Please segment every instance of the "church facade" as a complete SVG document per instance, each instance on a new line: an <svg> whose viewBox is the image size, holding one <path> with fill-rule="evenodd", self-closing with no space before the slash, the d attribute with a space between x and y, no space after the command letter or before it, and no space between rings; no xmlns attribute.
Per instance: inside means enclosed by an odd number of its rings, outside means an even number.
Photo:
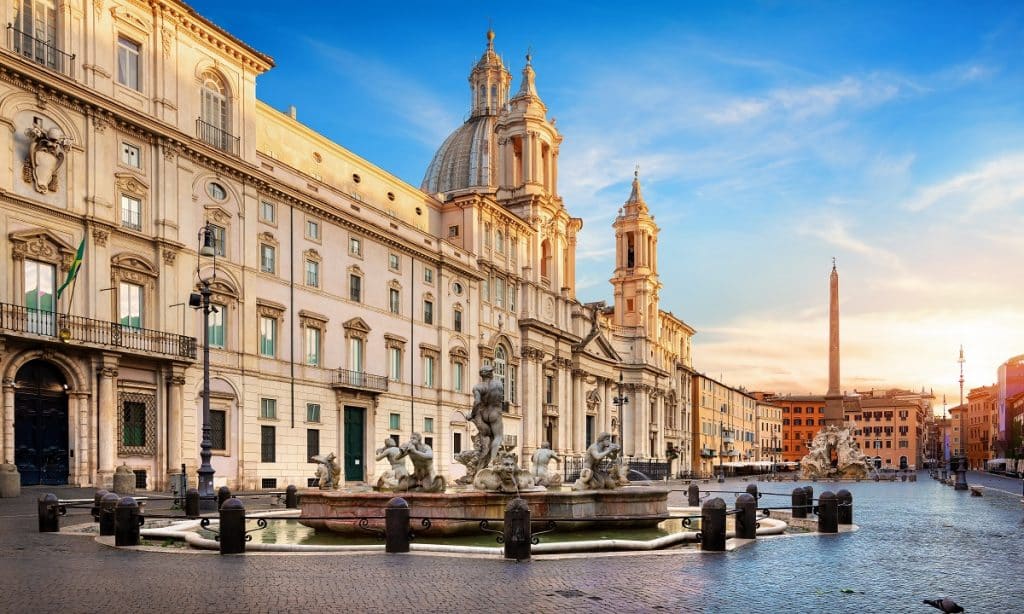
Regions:
<svg viewBox="0 0 1024 614"><path fill-rule="evenodd" d="M478 370L489 364L505 390L504 430L524 460L546 440L562 455L581 455L601 431L613 433L633 458L664 458L669 447L681 452L674 471L691 470L691 326L659 306L656 224L635 178L613 227L617 246L610 302L582 303L575 294L575 253L582 220L572 215L557 191L560 136L538 92L529 57L515 92L511 74L495 51L493 32L469 79L470 118L441 145L417 188L256 99L256 81L274 62L179 2L0 0L10 28L0 56L0 119L6 127L0 150L0 268L0 364L3 461L17 463L23 482L109 486L116 466L128 465L142 488L165 488L180 469L195 477L202 423L202 339L209 338L212 460L217 483L245 489L305 485L314 471L311 455L337 453L347 481L372 481L381 470L375 452L389 436L402 441L419 431L434 449L437 469L453 477L461 473L453 455L473 445L467 417ZM214 307L208 325L187 303L202 281L209 283ZM199 253L205 229L214 237L212 255Z"/></svg>

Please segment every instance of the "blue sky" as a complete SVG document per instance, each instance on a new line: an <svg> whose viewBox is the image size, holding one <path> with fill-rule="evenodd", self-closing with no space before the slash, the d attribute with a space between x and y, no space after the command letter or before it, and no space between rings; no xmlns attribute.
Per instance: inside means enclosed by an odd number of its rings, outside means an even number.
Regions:
<svg viewBox="0 0 1024 614"><path fill-rule="evenodd" d="M998 362L1024 351L1024 242L1020 238L1024 212L1024 8L1021 2L652 3L631 7L622 2L552 3L337 3L328 11L323 3L193 1L196 10L276 60L278 66L258 80L257 96L279 109L296 104L301 121L416 186L442 139L462 122L469 107L467 72L483 51L489 22L517 88L526 50L532 47L538 90L563 135L559 186L570 213L585 218L577 264L579 293L583 300L610 299L612 216L628 195L634 165L639 164L646 199L662 229L659 247L664 307L696 327L694 366L735 385L792 392L822 391L825 387L827 276L835 255L842 279L844 388L881 386L932 387L955 398L958 345L967 348L967 388L992 382Z"/></svg>

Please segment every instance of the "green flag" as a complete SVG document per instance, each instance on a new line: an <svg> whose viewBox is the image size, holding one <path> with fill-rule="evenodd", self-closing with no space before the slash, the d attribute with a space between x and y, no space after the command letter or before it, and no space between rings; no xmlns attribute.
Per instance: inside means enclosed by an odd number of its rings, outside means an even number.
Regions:
<svg viewBox="0 0 1024 614"><path fill-rule="evenodd" d="M62 285L57 289L57 298L59 300L64 290L76 277L81 267L83 261L86 239L84 236L79 246L74 260L71 265L66 279Z"/></svg>

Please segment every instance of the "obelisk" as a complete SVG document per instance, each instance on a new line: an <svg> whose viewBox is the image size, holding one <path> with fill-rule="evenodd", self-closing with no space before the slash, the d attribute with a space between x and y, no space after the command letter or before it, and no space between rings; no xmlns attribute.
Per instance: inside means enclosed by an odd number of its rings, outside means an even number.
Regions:
<svg viewBox="0 0 1024 614"><path fill-rule="evenodd" d="M828 390L825 396L825 426L834 425L841 428L845 422L843 401L844 396L840 389L840 352L839 329L839 280L834 257L833 259L833 268L830 275L829 337L829 379Z"/></svg>

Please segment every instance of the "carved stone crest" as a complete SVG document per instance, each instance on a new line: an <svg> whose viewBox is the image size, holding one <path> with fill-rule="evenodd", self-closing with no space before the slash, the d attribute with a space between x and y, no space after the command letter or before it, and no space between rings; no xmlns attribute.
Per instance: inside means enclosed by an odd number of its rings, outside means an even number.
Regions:
<svg viewBox="0 0 1024 614"><path fill-rule="evenodd" d="M25 132L31 140L23 171L24 179L32 184L36 192L43 194L57 191L58 187L57 173L65 161L67 151L72 141L70 137L65 136L59 128L54 127L44 131L39 123L35 124Z"/></svg>

